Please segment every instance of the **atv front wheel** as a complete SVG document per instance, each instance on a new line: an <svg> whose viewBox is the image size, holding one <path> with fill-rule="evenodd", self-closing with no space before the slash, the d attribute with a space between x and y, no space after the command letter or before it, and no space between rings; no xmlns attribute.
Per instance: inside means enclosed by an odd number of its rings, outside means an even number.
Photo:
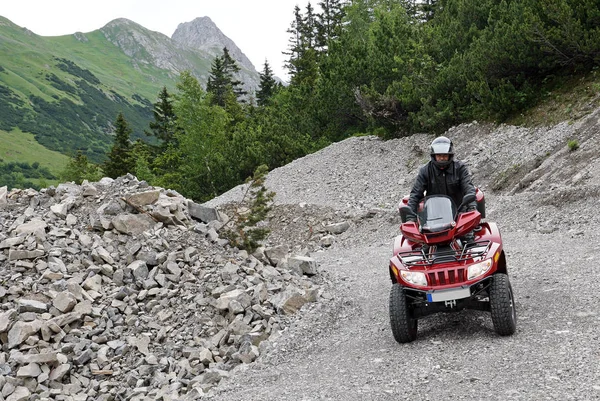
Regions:
<svg viewBox="0 0 600 401"><path fill-rule="evenodd" d="M495 331L502 336L512 335L516 330L516 311L512 288L507 275L502 273L498 273L493 276L489 294L492 320Z"/></svg>
<svg viewBox="0 0 600 401"><path fill-rule="evenodd" d="M409 309L404 288L397 283L392 285L389 300L389 310L391 327L394 338L399 343L407 343L415 340L417 336L417 330L418 320L413 318Z"/></svg>

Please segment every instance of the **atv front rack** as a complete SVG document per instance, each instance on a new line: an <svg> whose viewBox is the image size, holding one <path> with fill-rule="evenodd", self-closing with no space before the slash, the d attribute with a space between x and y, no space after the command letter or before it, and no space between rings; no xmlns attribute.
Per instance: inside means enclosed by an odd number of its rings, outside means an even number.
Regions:
<svg viewBox="0 0 600 401"><path fill-rule="evenodd" d="M441 246L434 245L410 251L400 252L396 255L404 265L408 267L421 266L430 266L441 263L458 263L465 264L472 261L477 258L483 258L488 252L491 246L491 240L483 240L465 245L461 248L455 249L449 245Z"/></svg>

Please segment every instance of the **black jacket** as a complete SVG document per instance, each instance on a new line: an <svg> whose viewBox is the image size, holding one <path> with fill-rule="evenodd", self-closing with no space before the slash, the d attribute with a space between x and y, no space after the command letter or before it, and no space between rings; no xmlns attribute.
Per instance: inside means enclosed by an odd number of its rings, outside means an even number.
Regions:
<svg viewBox="0 0 600 401"><path fill-rule="evenodd" d="M471 180L470 174L466 165L459 161L455 160L446 169L441 169L435 166L431 161L422 167L419 172L410 194L408 205L416 214L420 201L425 197L425 191L427 195L446 195L451 197L454 201L457 207L461 204L463 197L468 194L475 194L475 188ZM467 207L470 209L476 209L476 202L474 202Z"/></svg>

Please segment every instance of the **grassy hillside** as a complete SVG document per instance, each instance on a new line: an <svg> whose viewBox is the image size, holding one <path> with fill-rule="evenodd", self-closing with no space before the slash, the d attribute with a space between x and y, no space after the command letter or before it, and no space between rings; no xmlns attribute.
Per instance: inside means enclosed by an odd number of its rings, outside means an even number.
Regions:
<svg viewBox="0 0 600 401"><path fill-rule="evenodd" d="M97 31L54 37L40 37L0 16L0 130L17 133L26 132L32 133L37 142L52 151L68 155L81 149L92 162L101 163L112 143L113 124L118 114L122 113L133 131L131 139L149 140L144 133L153 117L151 108L163 86L173 93L179 76L177 72L185 66L197 77L207 77L213 59L202 52L179 48L165 35L148 30L134 23L116 21Z"/></svg>
<svg viewBox="0 0 600 401"><path fill-rule="evenodd" d="M26 162L31 164L37 162L47 167L53 174L57 175L64 168L70 157L57 152L48 150L37 142L32 134L24 133L19 130L8 132L0 130L0 160L5 163L8 162Z"/></svg>
<svg viewBox="0 0 600 401"><path fill-rule="evenodd" d="M143 49L132 49L129 55L109 41L100 30L82 34L48 37L38 36L23 28L18 27L0 16L0 65L7 71L0 81L5 83L25 100L32 94L49 101L64 97L79 100L75 95L55 86L47 78L48 74L54 74L60 80L68 84L78 77L73 75L73 71L57 68L57 60L63 59L71 62L82 70L87 70L97 78L99 82L93 82L105 92L115 91L125 99L135 104L138 96L152 101L163 86L174 89L178 75L165 69L158 68L148 62L150 55L143 54ZM211 59L204 59L201 53L184 52L194 70L204 75L210 69ZM164 35L151 31L143 32L151 36ZM124 32L113 32L115 36Z"/></svg>
<svg viewBox="0 0 600 401"><path fill-rule="evenodd" d="M58 177L68 162L69 157L58 152L49 150L37 142L32 134L22 132L18 129L10 132L0 130L0 171L0 186L8 185L12 187L18 182L28 182L38 187L46 187L50 185L57 185L60 181ZM44 170L48 170L54 178L42 177L35 176L39 171L35 169L31 170L26 169L22 169L18 166L39 166ZM6 169L11 170L13 174L3 171ZM15 169L14 164L18 165ZM32 171L35 175L31 175ZM9 168L11 164L13 167Z"/></svg>

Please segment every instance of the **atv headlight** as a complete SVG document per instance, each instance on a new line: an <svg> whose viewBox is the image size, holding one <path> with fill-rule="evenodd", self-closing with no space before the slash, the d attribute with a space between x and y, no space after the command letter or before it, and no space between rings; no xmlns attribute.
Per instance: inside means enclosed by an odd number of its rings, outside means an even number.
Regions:
<svg viewBox="0 0 600 401"><path fill-rule="evenodd" d="M489 271L492 265L492 261L491 259L487 259L483 261L472 265L468 267L468 275L467 279L470 280L481 276L487 272L488 271Z"/></svg>
<svg viewBox="0 0 600 401"><path fill-rule="evenodd" d="M427 286L427 282L425 274L422 272L405 270L401 270L400 272L402 279L409 283L416 285L423 286Z"/></svg>

